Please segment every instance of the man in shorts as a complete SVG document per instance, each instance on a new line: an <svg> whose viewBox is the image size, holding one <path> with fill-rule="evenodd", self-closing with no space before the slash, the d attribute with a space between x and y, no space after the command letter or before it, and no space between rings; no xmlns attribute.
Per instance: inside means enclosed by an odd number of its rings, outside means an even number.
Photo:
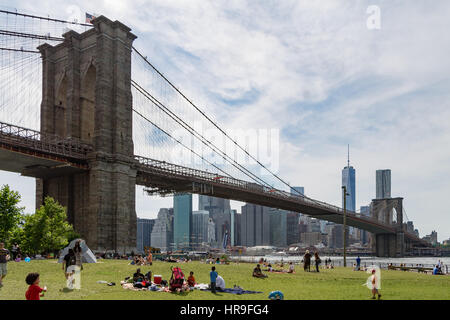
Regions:
<svg viewBox="0 0 450 320"><path fill-rule="evenodd" d="M6 277L7 271L7 262L9 259L10 258L8 250L4 248L4 243L2 242L0 242L0 287L3 286L2 282L5 277Z"/></svg>

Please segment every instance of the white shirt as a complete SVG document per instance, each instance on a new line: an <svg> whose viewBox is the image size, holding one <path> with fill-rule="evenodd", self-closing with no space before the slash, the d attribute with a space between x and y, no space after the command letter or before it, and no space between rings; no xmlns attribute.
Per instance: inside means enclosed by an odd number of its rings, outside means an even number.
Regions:
<svg viewBox="0 0 450 320"><path fill-rule="evenodd" d="M226 289L225 288L225 282L223 278L219 275L218 275L216 279L216 288Z"/></svg>

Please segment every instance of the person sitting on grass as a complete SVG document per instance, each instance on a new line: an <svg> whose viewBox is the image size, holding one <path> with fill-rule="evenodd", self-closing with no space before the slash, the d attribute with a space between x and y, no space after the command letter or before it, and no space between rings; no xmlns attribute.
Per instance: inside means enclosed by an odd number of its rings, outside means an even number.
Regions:
<svg viewBox="0 0 450 320"><path fill-rule="evenodd" d="M26 299L29 300L40 300L40 297L43 297L45 291L46 293L47 289L44 285L44 288L40 288L39 285L40 280L39 273L29 273L26 278L25 280L29 287L25 294Z"/></svg>
<svg viewBox="0 0 450 320"><path fill-rule="evenodd" d="M265 270L263 271L274 272L283 272L283 270L279 270L273 269L272 265L270 264L268 264L268 268Z"/></svg>
<svg viewBox="0 0 450 320"><path fill-rule="evenodd" d="M196 282L195 280L194 273L195 272L191 271L187 281L189 287L191 287L191 288L195 286Z"/></svg>
<svg viewBox="0 0 450 320"><path fill-rule="evenodd" d="M141 272L141 270L139 267L136 272L136 273L133 274L133 282L140 282L144 281L145 277Z"/></svg>
<svg viewBox="0 0 450 320"><path fill-rule="evenodd" d="M295 273L295 267L293 263L294 262L290 262L289 264L289 268L287 272L288 273Z"/></svg>
<svg viewBox="0 0 450 320"><path fill-rule="evenodd" d="M216 281L216 289L218 289L222 291L225 290L225 282L223 278L219 275L218 274Z"/></svg>
<svg viewBox="0 0 450 320"><path fill-rule="evenodd" d="M267 278L268 276L262 273L262 271L259 264L256 264L258 265L254 268L252 276L254 277L261 278Z"/></svg>

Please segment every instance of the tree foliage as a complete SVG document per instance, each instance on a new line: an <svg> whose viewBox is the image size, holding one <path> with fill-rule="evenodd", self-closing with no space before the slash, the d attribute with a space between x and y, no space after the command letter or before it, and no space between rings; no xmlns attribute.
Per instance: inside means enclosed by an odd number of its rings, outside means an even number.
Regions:
<svg viewBox="0 0 450 320"><path fill-rule="evenodd" d="M16 191L11 190L8 185L3 185L0 191L0 241L4 241L8 244L10 241L10 239L21 219L22 213L25 207L19 207L18 204L21 198L20 194Z"/></svg>
<svg viewBox="0 0 450 320"><path fill-rule="evenodd" d="M52 198L50 197L46 197L42 206L32 215L26 215L23 227L22 248L27 252L31 254L42 253L48 253L58 251L65 247L69 242L68 238L76 236L72 226L66 221L67 217L65 208Z"/></svg>

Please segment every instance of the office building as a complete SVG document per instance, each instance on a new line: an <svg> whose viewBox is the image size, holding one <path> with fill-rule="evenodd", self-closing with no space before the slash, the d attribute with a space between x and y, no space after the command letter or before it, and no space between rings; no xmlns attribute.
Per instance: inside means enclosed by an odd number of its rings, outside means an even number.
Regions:
<svg viewBox="0 0 450 320"><path fill-rule="evenodd" d="M199 210L205 210L209 212L209 216L213 220L215 227L215 233L214 238L216 239L212 246L217 248L221 248L223 244L223 238L226 232L231 233L231 215L230 200L209 196L203 195L199 195Z"/></svg>
<svg viewBox="0 0 450 320"><path fill-rule="evenodd" d="M280 209L271 208L269 209L270 221L270 245L278 247L287 247L287 218L288 212Z"/></svg>
<svg viewBox="0 0 450 320"><path fill-rule="evenodd" d="M158 216L152 229L151 236L151 241L152 247L159 248L163 251L168 251L172 250L173 246L172 247L173 241L173 208L161 208L158 213Z"/></svg>
<svg viewBox="0 0 450 320"><path fill-rule="evenodd" d="M176 250L189 249L191 242L192 220L192 194L184 194L175 194L173 199L174 225L174 249Z"/></svg>
<svg viewBox="0 0 450 320"><path fill-rule="evenodd" d="M201 210L197 211L192 211L192 248L199 249L205 246L208 242L208 234L209 216L209 212L205 210Z"/></svg>
<svg viewBox="0 0 450 320"><path fill-rule="evenodd" d="M151 246L151 234L153 227L156 222L156 219L145 219L137 218L137 251L140 253L144 253L144 249Z"/></svg>
<svg viewBox="0 0 450 320"><path fill-rule="evenodd" d="M287 218L286 227L287 231L286 240L288 246L292 244L298 243L300 242L299 223L299 218L300 214L295 212L288 212L287 215L286 220Z"/></svg>
<svg viewBox="0 0 450 320"><path fill-rule="evenodd" d="M270 245L270 221L269 208L263 206L251 204L242 205L241 228L242 245L249 247L253 246Z"/></svg>

